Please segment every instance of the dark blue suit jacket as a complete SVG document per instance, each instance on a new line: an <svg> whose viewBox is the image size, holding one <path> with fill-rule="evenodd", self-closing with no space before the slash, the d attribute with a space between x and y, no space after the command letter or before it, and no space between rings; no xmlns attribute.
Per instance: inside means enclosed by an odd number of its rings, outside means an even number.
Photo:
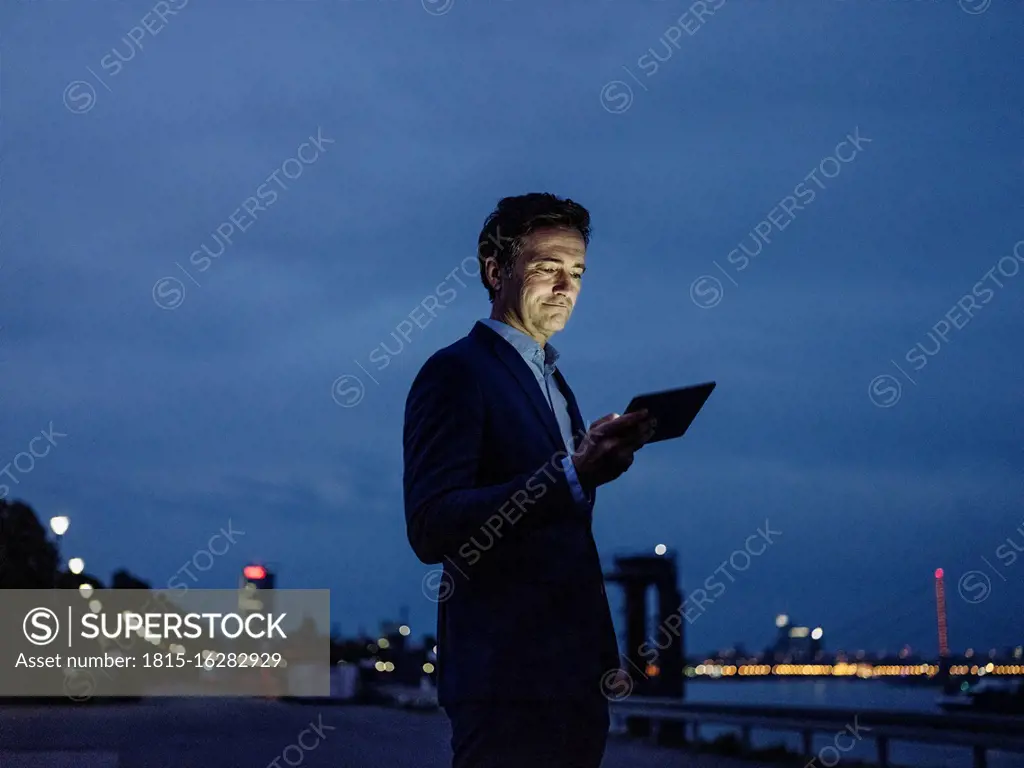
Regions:
<svg viewBox="0 0 1024 768"><path fill-rule="evenodd" d="M530 369L517 350L486 325L478 322L467 336L431 356L416 376L406 403L404 433L404 496L408 539L422 563L444 565L436 575L438 610L438 686L441 705L464 701L561 700L600 696L602 674L619 666L617 643L591 528L594 493L586 506L575 502L560 461L567 454L556 419ZM560 373L554 375L568 403L577 446L585 429L575 398Z"/></svg>

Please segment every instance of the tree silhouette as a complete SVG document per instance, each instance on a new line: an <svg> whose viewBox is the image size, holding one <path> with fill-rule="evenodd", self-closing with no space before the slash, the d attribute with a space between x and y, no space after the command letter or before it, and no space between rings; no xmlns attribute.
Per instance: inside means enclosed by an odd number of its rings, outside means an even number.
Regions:
<svg viewBox="0 0 1024 768"><path fill-rule="evenodd" d="M0 589L48 589L54 586L57 574L58 556L56 547L47 537L47 529L41 524L32 508L18 500L12 503L0 499Z"/></svg>
<svg viewBox="0 0 1024 768"><path fill-rule="evenodd" d="M119 569L113 573L111 583L111 589L127 589L150 590L152 585L136 577L129 572L123 569Z"/></svg>

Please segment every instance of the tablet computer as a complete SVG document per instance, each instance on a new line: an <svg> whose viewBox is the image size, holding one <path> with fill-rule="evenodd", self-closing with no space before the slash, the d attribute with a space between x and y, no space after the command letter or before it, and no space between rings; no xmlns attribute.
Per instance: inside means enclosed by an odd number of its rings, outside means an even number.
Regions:
<svg viewBox="0 0 1024 768"><path fill-rule="evenodd" d="M686 431L716 386L713 381L687 387L645 394L634 397L627 407L625 413L646 409L657 421L654 437L648 442L657 442L682 436Z"/></svg>

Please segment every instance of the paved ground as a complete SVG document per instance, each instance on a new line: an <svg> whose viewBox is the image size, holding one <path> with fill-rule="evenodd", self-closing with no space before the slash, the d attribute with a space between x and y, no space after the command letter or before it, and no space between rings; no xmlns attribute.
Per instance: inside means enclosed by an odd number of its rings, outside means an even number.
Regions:
<svg viewBox="0 0 1024 768"><path fill-rule="evenodd" d="M269 765L317 768L449 768L449 731L443 712L420 713L371 707L310 705L256 700L192 699L188 700L153 699L138 703L84 707L0 707L0 768L264 768ZM755 763L691 757L677 751L628 742L612 737L603 768L754 768Z"/></svg>

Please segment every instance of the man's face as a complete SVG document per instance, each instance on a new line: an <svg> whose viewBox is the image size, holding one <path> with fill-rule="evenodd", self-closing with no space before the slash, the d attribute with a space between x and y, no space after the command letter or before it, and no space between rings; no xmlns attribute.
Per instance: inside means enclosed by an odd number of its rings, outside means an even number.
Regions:
<svg viewBox="0 0 1024 768"><path fill-rule="evenodd" d="M585 243L580 234L572 229L553 228L536 231L525 239L523 250L513 272L511 284L506 286L507 278L495 268L495 273L502 281L501 290L494 302L503 315L510 315L520 321L528 333L535 338L544 340L563 329L571 314L578 296L585 267Z"/></svg>

